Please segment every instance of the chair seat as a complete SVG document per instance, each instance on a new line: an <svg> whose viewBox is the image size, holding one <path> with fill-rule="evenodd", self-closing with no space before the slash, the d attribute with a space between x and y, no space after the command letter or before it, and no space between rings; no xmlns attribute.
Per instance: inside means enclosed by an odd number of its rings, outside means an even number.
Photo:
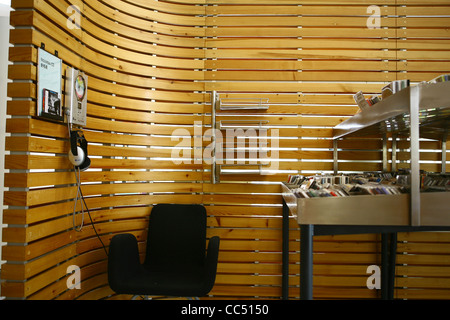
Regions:
<svg viewBox="0 0 450 320"><path fill-rule="evenodd" d="M204 296L209 292L210 288L207 287L204 272L195 271L165 270L147 270L143 267L139 272L124 278L124 281L118 284L117 291L123 294L154 295L185 296Z"/></svg>

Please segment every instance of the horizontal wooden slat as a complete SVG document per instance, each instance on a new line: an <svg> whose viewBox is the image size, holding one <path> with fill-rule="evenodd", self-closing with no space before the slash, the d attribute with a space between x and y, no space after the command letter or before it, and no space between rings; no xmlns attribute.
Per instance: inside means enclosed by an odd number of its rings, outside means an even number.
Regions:
<svg viewBox="0 0 450 320"><path fill-rule="evenodd" d="M323 16L328 15L350 16L359 15L367 15L366 7L359 3L353 2L354 6L339 6L327 5L327 10L324 10L323 6L317 5L299 5L292 1L289 5L286 3L278 2L279 5L275 6L261 5L262 6L246 5L243 2L232 5L222 5L219 3L215 6L207 6L206 9L207 14L214 15L214 14L229 15L247 15L251 16L258 15L274 15L272 16L285 15L289 16L298 15L319 15ZM395 15L395 7L381 7L381 15ZM403 10L401 14L407 14L407 12L411 12L411 10ZM252 4L252 2L247 2L248 4ZM274 2L269 4L275 4Z"/></svg>

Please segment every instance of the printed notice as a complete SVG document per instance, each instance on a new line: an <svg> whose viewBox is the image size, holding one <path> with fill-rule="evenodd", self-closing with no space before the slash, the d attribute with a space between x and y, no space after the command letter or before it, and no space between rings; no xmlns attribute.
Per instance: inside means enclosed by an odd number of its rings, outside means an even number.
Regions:
<svg viewBox="0 0 450 320"><path fill-rule="evenodd" d="M40 48L38 50L38 79L37 88L38 86L37 95L37 115L40 116L56 120L63 120L63 113L61 99L62 64L62 60Z"/></svg>

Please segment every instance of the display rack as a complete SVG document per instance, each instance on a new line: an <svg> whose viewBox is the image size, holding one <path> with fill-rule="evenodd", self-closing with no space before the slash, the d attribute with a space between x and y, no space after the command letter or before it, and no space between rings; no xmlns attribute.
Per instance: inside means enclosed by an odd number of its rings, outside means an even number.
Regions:
<svg viewBox="0 0 450 320"><path fill-rule="evenodd" d="M334 198L313 198L309 199L297 198L286 185L283 185L283 195L291 213L296 216L299 224L352 225L383 225L406 226L450 226L450 198L448 193L442 192L420 193L419 143L419 137L442 141L442 170L445 171L447 133L450 120L450 81L432 84L420 84L403 90L378 103L370 108L359 113L338 125L334 129L334 152L335 172L338 171L338 157L337 140L342 138L369 135L382 135L384 139L383 156L384 169L387 162L386 141L387 133L406 136L410 139L411 188L409 194L377 196L354 196ZM395 150L391 153L395 156Z"/></svg>
<svg viewBox="0 0 450 320"><path fill-rule="evenodd" d="M343 122L337 125L334 129L334 139L344 138L342 137L381 134L389 132L404 135L412 135L419 134L420 128L420 136L428 139L441 140L446 137L450 120L450 82L433 83L421 83L417 85L406 88L374 105L370 108L360 112Z"/></svg>
<svg viewBox="0 0 450 320"><path fill-rule="evenodd" d="M393 299L395 277L397 232L436 231L450 231L450 198L448 192L440 192L420 193L419 141L421 137L442 141L442 162L441 171L445 173L446 153L446 143L450 117L450 82L429 84L425 83L406 88L348 119L334 128L334 172L338 173L338 140L348 137L371 135L381 135L383 139L383 171L387 169L387 134L404 135L410 139L410 193L393 195L362 195L339 197L298 198L287 184L282 184L283 206L283 248L282 263L283 277L282 284L283 298L287 300L289 283L289 218L295 217L300 227L300 299L313 299L313 237L323 235L377 233L382 233L381 270L382 285L381 292L382 299ZM393 140L393 164L395 164L395 138Z"/></svg>

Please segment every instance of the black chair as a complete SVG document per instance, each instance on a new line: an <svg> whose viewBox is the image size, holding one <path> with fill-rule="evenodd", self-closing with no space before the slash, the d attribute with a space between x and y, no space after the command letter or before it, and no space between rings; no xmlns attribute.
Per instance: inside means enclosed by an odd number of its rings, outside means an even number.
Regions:
<svg viewBox="0 0 450 320"><path fill-rule="evenodd" d="M127 294L148 296L155 295L190 297L197 297L204 296L209 293L215 282L220 240L217 236L211 238L206 252L206 209L201 205L159 204L154 206L150 215L145 259L143 264L140 263L137 240L133 234L120 234L113 237L110 243L108 261L108 282L113 291L119 294Z"/></svg>

